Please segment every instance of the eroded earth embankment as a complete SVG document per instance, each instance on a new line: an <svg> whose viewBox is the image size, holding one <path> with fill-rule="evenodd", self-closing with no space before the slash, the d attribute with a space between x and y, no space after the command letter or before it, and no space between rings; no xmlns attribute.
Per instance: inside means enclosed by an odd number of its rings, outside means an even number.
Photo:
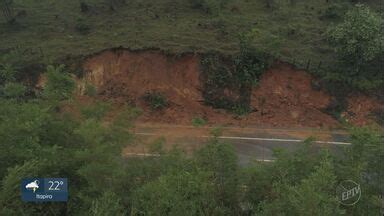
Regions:
<svg viewBox="0 0 384 216"><path fill-rule="evenodd" d="M182 124L190 124L192 118L200 117L212 124L233 125L252 125L288 127L338 127L338 121L324 111L329 106L332 97L323 90L312 88L313 77L304 71L295 69L290 65L283 63L274 63L261 77L257 87L253 87L250 100L251 112L245 116L237 117L227 111L206 106L202 94L204 90L202 71L200 65L200 56L196 54L167 55L159 51L145 51L109 50L88 58L83 64L84 74L82 84L88 83L96 87L98 96L105 99L112 100L116 105L126 103L143 108L144 112L138 121L147 122ZM363 95L348 98L348 108L344 117L356 124L365 124L369 122L368 117L372 112L377 111L382 104ZM159 92L168 100L168 106L161 110L151 110L143 96L149 92ZM369 106L363 105L369 102Z"/></svg>

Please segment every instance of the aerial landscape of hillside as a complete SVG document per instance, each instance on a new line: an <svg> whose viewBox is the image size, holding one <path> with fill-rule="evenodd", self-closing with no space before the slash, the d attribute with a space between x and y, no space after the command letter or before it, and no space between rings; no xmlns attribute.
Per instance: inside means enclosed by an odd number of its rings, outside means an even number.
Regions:
<svg viewBox="0 0 384 216"><path fill-rule="evenodd" d="M383 0L81 0L0 0L0 215L266 215L384 215L384 16Z"/></svg>

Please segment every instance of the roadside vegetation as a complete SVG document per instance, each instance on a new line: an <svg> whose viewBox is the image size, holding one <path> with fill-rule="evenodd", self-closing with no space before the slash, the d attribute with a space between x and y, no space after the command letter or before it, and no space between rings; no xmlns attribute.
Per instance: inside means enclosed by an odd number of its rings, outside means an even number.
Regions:
<svg viewBox="0 0 384 216"><path fill-rule="evenodd" d="M151 145L151 153L158 156L141 158L133 157L123 157L121 153L124 146L133 145L135 138L129 129L140 112L135 109L127 108L107 124L100 121L108 108L107 104L100 103L80 108L84 118L76 118L59 108L58 104L72 100L73 82L64 66L49 66L47 69L48 79L41 93L32 98L22 93L2 94L0 100L0 158L2 162L0 166L1 191L0 196L0 215L40 215L43 211L50 215L245 215L306 215L309 210L311 215L376 215L380 210L384 176L382 165L384 150L382 143L383 134L373 128L350 128L352 146L348 146L337 156L325 150L316 153L311 150L313 139L307 139L294 153L276 149L274 153L276 162L255 162L245 167L239 166L233 146L219 140L220 132L219 128L212 131L212 136L204 146L191 155L187 155L175 146L171 151L163 149L164 138L156 140ZM68 203L55 203L35 205L21 202L19 195L19 180L27 176L64 176L70 179L70 197ZM345 178L360 183L362 196L355 206L344 206L339 203L335 189ZM14 75L9 75L2 69L1 77L8 77L1 85L1 89L19 89L13 92L31 91L27 86L20 84L15 87L9 87L9 81L15 80ZM196 118L191 121L196 127L206 123L200 118Z"/></svg>
<svg viewBox="0 0 384 216"><path fill-rule="evenodd" d="M116 47L124 47L134 49L158 48L172 53L201 52L201 64L206 77L204 97L205 103L217 108L224 108L240 116L251 112L249 107L251 88L256 85L260 76L271 63L276 60L288 62L300 68L306 69L317 77L329 92L336 95L335 90L344 91L343 96L354 90L374 92L384 85L381 63L384 54L382 30L383 18L372 2L365 5L346 0L334 1L289 1L203 0L185 0L181 1L163 0L152 3L138 1L110 0L70 0L65 2L2 0L1 6L5 20L0 27L3 41L0 47L0 54L15 55L25 63L21 69L6 61L0 68L11 73L17 72L18 80L33 77L48 65L66 63L74 74L81 75L80 61L82 57L104 49ZM158 95L148 95L144 97L152 110L160 110L166 106L166 101ZM22 89L12 84L7 84L6 95L23 94ZM96 94L95 89L87 85L84 93L91 96ZM236 97L227 97L222 93L229 89Z"/></svg>
<svg viewBox="0 0 384 216"><path fill-rule="evenodd" d="M310 211L312 215L376 215L380 210L380 198L384 179L382 165L384 151L380 134L367 128L353 129L351 133L352 146L348 147L341 155L335 156L326 151L315 153L310 150L312 140L308 140L294 153L276 150L275 155L277 159L274 163L255 162L247 167L238 167L236 155L232 146L219 140L220 130L215 130L207 144L191 156L185 155L182 150L175 148L169 152L162 149L162 139L154 142L151 152L160 156L143 158L125 158L121 156L122 147L134 143L134 136L127 130L137 115L131 108L107 125L100 123L96 118L76 119L50 108L50 100L43 98L36 100L26 100L0 99L0 137L0 158L2 162L0 168L1 188L0 199L0 215L41 215L42 211L50 215L241 215L305 215ZM70 197L68 203L58 203L34 205L21 202L18 191L20 179L26 176L64 176L70 179ZM342 206L335 198L337 184L346 178L361 183L362 198L354 207Z"/></svg>
<svg viewBox="0 0 384 216"><path fill-rule="evenodd" d="M143 98L144 100L151 109L155 111L156 110L161 110L167 107L168 105L167 99L166 98L162 93L154 91L150 92L148 92L143 95Z"/></svg>
<svg viewBox="0 0 384 216"><path fill-rule="evenodd" d="M197 127L201 127L205 125L206 125L206 120L203 118L199 117L195 117L193 118L192 118L191 122L192 126Z"/></svg>

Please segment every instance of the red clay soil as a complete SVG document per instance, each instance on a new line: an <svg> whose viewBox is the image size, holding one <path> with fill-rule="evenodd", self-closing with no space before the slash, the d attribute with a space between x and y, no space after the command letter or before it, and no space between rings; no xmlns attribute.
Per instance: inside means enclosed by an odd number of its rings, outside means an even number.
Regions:
<svg viewBox="0 0 384 216"><path fill-rule="evenodd" d="M307 126L313 127L332 126L338 125L335 119L321 111L327 107L330 101L330 96L323 92L314 90L311 86L312 77L304 71L295 69L289 65L285 64L278 64L275 65L263 74L260 80L259 86L253 90L251 105L257 111L251 116L255 115L254 118L261 122L267 122L278 125Z"/></svg>
<svg viewBox="0 0 384 216"><path fill-rule="evenodd" d="M204 110L211 110L207 107L203 107L200 103L203 100L200 92L199 69L199 65L198 58L193 55L187 55L177 58L167 56L156 51L134 52L123 51L119 53L108 51L90 59L83 65L86 72L85 80L95 85L101 95L106 98L111 99L121 103L126 102L132 103L146 110L139 120L145 121L149 121L173 123L181 123L190 122L192 117L204 113ZM160 92L167 98L169 105L167 108L161 111L151 111L144 101L143 97L146 93L151 91Z"/></svg>
<svg viewBox="0 0 384 216"><path fill-rule="evenodd" d="M365 95L361 94L355 94L348 97L347 101L348 107L347 105L347 110L341 114L348 122L354 125L361 126L365 125L370 124L375 121L374 120L373 113L376 112L383 112L384 108L384 104L382 101L381 103L374 99Z"/></svg>
<svg viewBox="0 0 384 216"><path fill-rule="evenodd" d="M197 117L205 118L209 124L233 125L293 127L337 127L337 121L330 116L321 111L327 106L330 100L330 96L323 92L313 90L311 86L312 77L304 71L296 70L284 63L278 63L263 74L257 87L252 92L251 104L253 112L246 116L239 118L223 110L217 110L202 104L203 99L201 92L199 62L199 56L188 54L177 58L165 55L157 51L143 51L139 52L121 51L106 51L100 54L90 58L84 63L85 75L85 81L94 85L98 90L99 95L108 100L112 100L117 104L130 103L140 107L144 110L144 114L138 120L142 122L149 122L179 124L190 124L192 118ZM160 111L152 111L143 100L143 95L150 91L157 91L165 95L169 103L168 107Z"/></svg>

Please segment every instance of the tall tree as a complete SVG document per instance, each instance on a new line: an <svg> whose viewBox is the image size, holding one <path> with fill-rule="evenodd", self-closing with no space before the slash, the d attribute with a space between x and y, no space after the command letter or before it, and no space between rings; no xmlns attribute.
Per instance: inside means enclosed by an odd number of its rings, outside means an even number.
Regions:
<svg viewBox="0 0 384 216"><path fill-rule="evenodd" d="M6 21L6 22L11 23L15 21L15 18L13 12L13 0L0 0L0 6L4 17Z"/></svg>
<svg viewBox="0 0 384 216"><path fill-rule="evenodd" d="M348 71L350 76L356 76L363 72L362 67L376 58L380 53L382 55L384 38L382 31L383 19L377 14L366 6L358 4L352 10L348 11L344 18L343 22L329 30L329 38L337 53L342 60L346 63L345 66L352 66Z"/></svg>
<svg viewBox="0 0 384 216"><path fill-rule="evenodd" d="M188 216L199 215L217 215L219 210L218 205L215 200L214 193L214 186L211 182L209 173L203 171L189 172L181 171L176 174L170 174L162 176L157 180L147 184L140 188L133 199L132 215L184 215Z"/></svg>
<svg viewBox="0 0 384 216"><path fill-rule="evenodd" d="M261 215L293 215L312 216L317 215L328 216L343 215L344 211L340 209L339 204L334 195L334 191L336 180L332 161L330 161L330 157L325 157L321 162L309 176L301 181L296 185L289 184L288 182L283 181L275 183L272 193L274 195L271 202L266 202L261 205Z"/></svg>

